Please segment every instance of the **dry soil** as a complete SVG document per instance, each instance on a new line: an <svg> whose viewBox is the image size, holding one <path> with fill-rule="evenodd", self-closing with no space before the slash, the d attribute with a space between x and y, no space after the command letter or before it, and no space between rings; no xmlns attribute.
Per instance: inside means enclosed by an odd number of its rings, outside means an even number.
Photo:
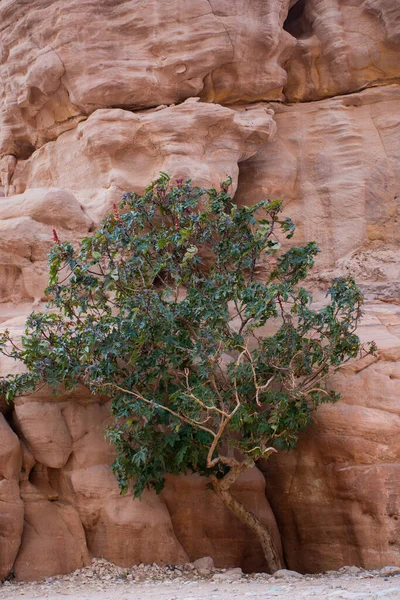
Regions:
<svg viewBox="0 0 400 600"><path fill-rule="evenodd" d="M138 572L118 578L110 573L110 569L102 568L100 574L98 564L96 569L87 568L68 576L52 578L40 583L20 583L6 582L0 585L0 600L29 600L33 599L62 600L230 600L238 599L248 600L304 600L308 599L323 600L400 600L400 569L398 574L386 575L384 571L369 571L359 570L355 567L343 567L342 571L313 576L285 576L281 579L265 575L242 576L237 573L230 578L229 573L214 572L202 578L195 574L188 576L184 573L180 575L171 574L169 579L161 575L159 580L143 578ZM397 570L392 566L392 572Z"/></svg>

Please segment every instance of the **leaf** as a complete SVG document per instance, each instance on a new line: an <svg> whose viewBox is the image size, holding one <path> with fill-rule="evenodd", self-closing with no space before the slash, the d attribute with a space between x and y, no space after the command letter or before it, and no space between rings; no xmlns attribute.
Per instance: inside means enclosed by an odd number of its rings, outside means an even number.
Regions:
<svg viewBox="0 0 400 600"><path fill-rule="evenodd" d="M197 253L198 253L198 249L196 246L192 245L188 247L184 255L183 260L183 264L188 262L189 260L193 260Z"/></svg>
<svg viewBox="0 0 400 600"><path fill-rule="evenodd" d="M267 244L268 248L273 251L278 251L281 247L279 241L275 240L269 240Z"/></svg>

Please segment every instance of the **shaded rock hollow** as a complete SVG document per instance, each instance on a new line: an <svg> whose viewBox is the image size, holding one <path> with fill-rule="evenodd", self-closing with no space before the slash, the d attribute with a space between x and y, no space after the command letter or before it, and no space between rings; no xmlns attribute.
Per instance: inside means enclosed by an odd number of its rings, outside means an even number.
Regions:
<svg viewBox="0 0 400 600"><path fill-rule="evenodd" d="M398 215L400 192L400 5L394 0L174 0L170 1L102 0L3 0L0 5L0 322L19 335L28 312L43 301L52 226L65 239L76 241L89 233L125 190L141 190L162 170L192 178L196 184L214 185L231 173L237 202L249 204L262 197L280 197L299 228L296 242L316 239L322 248L312 285L318 296L332 275L354 271L370 301L360 333L367 339L375 339L381 349L377 362L345 368L333 381L343 394L341 404L318 411L315 426L305 433L296 452L278 456L238 481L235 493L280 535L288 567L312 572L352 563L371 568L398 563L399 465L398 431L399 261ZM228 514L200 477L170 478L161 497L149 492L140 502L120 495L109 467L114 453L103 434L109 415L108 405L80 393L55 400L48 390L18 401L13 410L1 404L0 427L0 579L13 568L18 579L36 579L74 570L98 555L125 566L140 562L180 563L211 554L218 566L240 566L249 571L265 567L261 551L251 534ZM1 358L0 369L4 374L18 367Z"/></svg>

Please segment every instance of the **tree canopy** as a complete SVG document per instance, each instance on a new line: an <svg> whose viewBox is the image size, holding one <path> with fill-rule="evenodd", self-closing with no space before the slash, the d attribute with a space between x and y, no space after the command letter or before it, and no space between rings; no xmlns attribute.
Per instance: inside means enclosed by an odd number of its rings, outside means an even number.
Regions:
<svg viewBox="0 0 400 600"><path fill-rule="evenodd" d="M258 534L272 571L282 564L266 528L233 497L229 488L239 474L276 450L292 448L319 404L338 400L338 394L324 383L329 372L359 355L362 347L355 331L361 314L362 294L351 277L334 280L327 293L327 304L318 310L313 308L311 295L302 284L313 265L318 249L314 242L282 251L278 237L292 238L295 229L291 219L281 217L282 204L278 200L258 202L251 206L237 207L229 193L230 179L222 183L220 189L201 189L182 179L173 184L165 173L141 195L129 192L96 231L75 247L54 233L55 243L50 256L49 302L45 311L30 314L20 348L16 346L7 330L0 339L1 351L25 364L26 372L1 378L1 389L9 401L45 383L55 388L72 389L82 383L95 394L111 398L114 423L108 432L118 451L113 469L124 492L132 482L135 497L140 495L147 486L161 492L166 474L192 471L209 477L217 494L228 507ZM364 351L373 352L373 344Z"/></svg>

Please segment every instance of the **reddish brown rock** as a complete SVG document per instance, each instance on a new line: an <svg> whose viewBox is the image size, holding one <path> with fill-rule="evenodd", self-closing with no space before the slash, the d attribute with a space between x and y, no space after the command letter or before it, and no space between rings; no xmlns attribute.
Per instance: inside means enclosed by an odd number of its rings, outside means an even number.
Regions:
<svg viewBox="0 0 400 600"><path fill-rule="evenodd" d="M2 414L0 414L0 580L7 576L12 568L20 545L23 526L24 512L24 507L20 496L20 492L18 483L20 474L22 457L21 446L18 438L9 426Z"/></svg>
<svg viewBox="0 0 400 600"><path fill-rule="evenodd" d="M168 476L166 486L162 494L166 501L171 517L175 533L192 561L205 556L211 556L218 568L227 568L240 565L244 570L249 572L265 570L266 564L258 541L249 529L240 523L223 505L212 490L207 485L207 479L194 474L186 476ZM233 494L263 522L267 524L273 536L277 548L281 549L279 532L273 514L265 497L265 481L258 469L254 468L242 474L232 488Z"/></svg>
<svg viewBox="0 0 400 600"><path fill-rule="evenodd" d="M33 301L40 308L47 279L47 258L54 226L62 239L77 243L126 191L142 191L162 170L206 186L216 185L230 173L240 203L249 205L263 197L280 197L299 228L295 243L316 239L322 249L312 287L324 290L330 278L343 273L355 274L371 300L377 297L394 304L370 303L360 332L364 340L375 339L380 349L379 361L346 367L331 383L344 392L342 403L319 410L313 427L302 438L297 452L275 456L265 467L268 496L277 515L289 567L309 572L351 564L374 567L398 562L399 480L398 369L400 276L398 218L400 190L399 97L400 4L394 0L169 0L148 0L138 9L136 0L31 0L0 1L0 322L18 338ZM110 468L115 452L103 433L109 418L109 406L81 389L55 399L46 388L28 398L18 400L15 410L1 400L0 408L21 438L21 443L0 413L0 580L14 566L18 579L40 578L74 570L97 554L125 566L137 562L177 563L209 554L221 566L241 566L247 570L264 568L261 551L251 534L224 509L200 477L171 477L161 497L147 491L142 501L121 496ZM278 530L264 493L265 484L258 470L239 480L234 493L272 527L279 545ZM21 367L1 355L0 373L17 372Z"/></svg>
<svg viewBox="0 0 400 600"><path fill-rule="evenodd" d="M263 467L267 482L267 494L278 520L288 567L299 571L312 572L338 568L344 565L356 565L372 569L399 563L400 510L399 483L400 461L400 410L398 403L400 372L400 346L379 351L379 360L369 358L344 368L332 380L332 385L344 395L338 405L326 405L317 410L313 426L304 433L296 450L271 457Z"/></svg>
<svg viewBox="0 0 400 600"><path fill-rule="evenodd" d="M239 188L236 197L239 203L248 204L255 198L278 198L283 201L286 213L295 221L297 229L293 242L297 244L315 240L322 250L317 260L318 269L339 266L341 270L355 275L358 281L377 293L377 285L385 286L389 296L400 295L400 291L389 291L389 287L398 287L399 269L396 250L400 242L397 223L398 215L400 140L398 133L398 116L400 112L400 86L389 86L323 101L289 106L274 106L277 131L275 138L260 149L258 153L240 166ZM317 279L323 279L323 287L336 273L318 274ZM382 248L387 251L379 254Z"/></svg>
<svg viewBox="0 0 400 600"><path fill-rule="evenodd" d="M63 417L66 423L72 439L72 453L66 467L69 471L74 471L83 470L90 468L94 465L100 465L111 464L115 457L115 450L113 444L105 436L105 432L106 426L112 422L111 411L111 402L101 403L89 397L85 397L82 390L78 398L70 398L62 410Z"/></svg>
<svg viewBox="0 0 400 600"><path fill-rule="evenodd" d="M0 540L0 578L2 579L8 576L14 565L19 551L24 522L24 505L21 499L19 486L17 480L0 479L0 521L1 525Z"/></svg>
<svg viewBox="0 0 400 600"><path fill-rule="evenodd" d="M14 568L17 579L27 581L45 578L60 573L67 573L90 563L86 545L85 533L77 512L71 505L54 501L49 501L32 492L25 494L25 520L21 546L14 564Z"/></svg>
<svg viewBox="0 0 400 600"><path fill-rule="evenodd" d="M0 477L7 480L17 479L18 481L21 467L22 454L21 447L19 440L8 424L3 415L1 413L0 418Z"/></svg>
<svg viewBox="0 0 400 600"><path fill-rule="evenodd" d="M124 566L142 563L181 564L188 561L187 554L176 537L167 508L161 498L153 492L145 492L140 500L134 500L131 494L121 496L116 480L107 463L65 473L72 493L72 502L77 508L86 533L88 548L92 556L102 556L115 563Z"/></svg>
<svg viewBox="0 0 400 600"><path fill-rule="evenodd" d="M105 426L110 420L109 403L102 403L82 392L71 397L63 394L55 404L44 388L31 399L26 397L16 408L16 422L28 435L23 437L30 448L24 446L21 479L21 492L25 507L25 524L21 547L14 567L18 579L34 579L70 571L87 562L89 556L102 556L117 564L125 566L140 563L180 564L206 554L212 555L217 564L230 566L239 564L248 571L265 567L260 548L252 535L226 511L214 494L206 489L205 480L199 477L171 478L162 496L147 490L140 500L133 500L132 495L121 496L116 480L110 469L115 453L113 446L104 437ZM260 472L256 469L239 480L234 490L237 497L256 512L259 517L271 525L279 546L279 536L274 519L264 493L265 484ZM68 445L62 445L64 424L69 432ZM56 432L59 443L55 443L49 432ZM32 562L35 555L43 557L40 561Z"/></svg>
<svg viewBox="0 0 400 600"><path fill-rule="evenodd" d="M134 500L131 493L122 496L110 467L115 455L114 446L104 437L106 424L110 421L110 404L101 404L92 400L70 401L62 411L72 437L72 454L58 483L60 497L73 505L77 509L86 534L87 546L91 555L104 557L116 564L127 566L140 563L180 564L188 560L187 554L175 534L169 513L162 498L153 492L146 492L140 500Z"/></svg>
<svg viewBox="0 0 400 600"><path fill-rule="evenodd" d="M66 463L72 451L72 439L58 404L50 401L46 403L30 402L26 402L23 404L17 404L15 408L15 419L16 427L36 461L46 466L56 469L62 468Z"/></svg>

